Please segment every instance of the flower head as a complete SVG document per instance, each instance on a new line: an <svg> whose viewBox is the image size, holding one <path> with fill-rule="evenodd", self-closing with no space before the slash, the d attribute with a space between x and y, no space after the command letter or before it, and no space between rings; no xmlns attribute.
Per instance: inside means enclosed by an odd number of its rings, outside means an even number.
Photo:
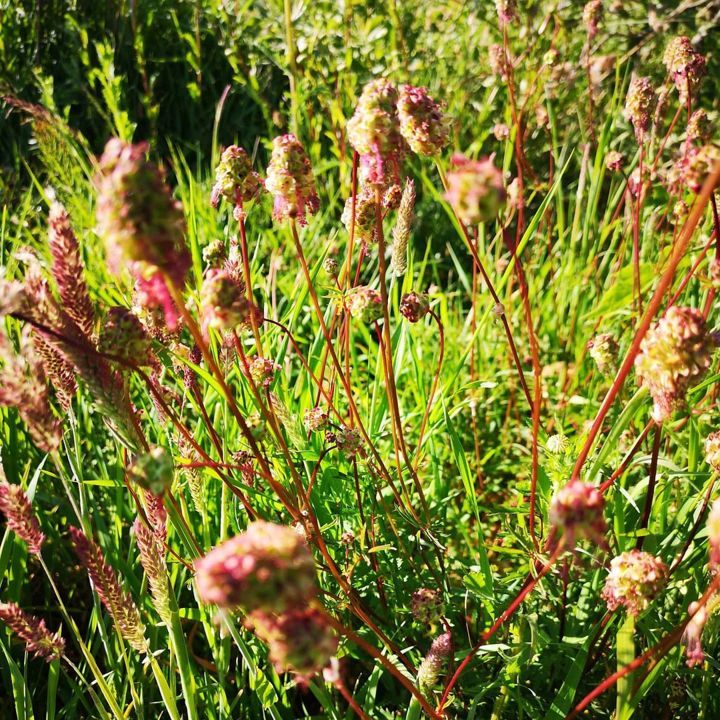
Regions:
<svg viewBox="0 0 720 720"><path fill-rule="evenodd" d="M699 193L707 177L715 171L720 161L720 147L713 144L705 144L698 148L691 148L683 157L680 163L680 167L681 175L688 188L695 193Z"/></svg>
<svg viewBox="0 0 720 720"><path fill-rule="evenodd" d="M356 194L354 220L356 236L366 243L371 243L376 241L378 206L374 190L370 187L364 186ZM353 199L351 195L346 201L341 218L342 223L350 233L353 221Z"/></svg>
<svg viewBox="0 0 720 720"><path fill-rule="evenodd" d="M44 621L27 613L14 603L0 603L0 620L5 624L26 643L28 652L49 662L64 657L65 642L59 633L51 633L47 628Z"/></svg>
<svg viewBox="0 0 720 720"><path fill-rule="evenodd" d="M618 151L611 151L606 154L605 159L605 165L607 169L613 172L619 172L622 170L624 159L624 155Z"/></svg>
<svg viewBox="0 0 720 720"><path fill-rule="evenodd" d="M403 85L400 88L397 107L401 133L412 150L420 155L437 156L448 143L448 124L440 105L433 100L429 95L426 88Z"/></svg>
<svg viewBox="0 0 720 720"><path fill-rule="evenodd" d="M276 372L280 369L280 365L269 359L261 357L255 357L248 361L247 368L243 367L243 373L247 375L256 384L264 388L268 388L272 382Z"/></svg>
<svg viewBox="0 0 720 720"><path fill-rule="evenodd" d="M604 499L599 490L591 484L577 480L573 480L556 492L550 504L549 517L550 523L564 533L568 547L573 547L577 538L585 538L597 544L605 545L605 538Z"/></svg>
<svg viewBox="0 0 720 720"><path fill-rule="evenodd" d="M158 446L136 457L127 469L128 479L156 496L162 495L172 484L174 477L174 464L172 456L167 449Z"/></svg>
<svg viewBox="0 0 720 720"><path fill-rule="evenodd" d="M373 323L383 317L383 310L382 299L379 292L367 286L357 286L349 291L345 298L345 307L351 316L358 319L364 323Z"/></svg>
<svg viewBox="0 0 720 720"><path fill-rule="evenodd" d="M667 580L668 568L662 560L648 553L635 549L624 553L612 559L610 570L602 594L610 611L615 611L619 606L624 606L629 614L636 616L647 608L652 599L658 595Z"/></svg>
<svg viewBox="0 0 720 720"><path fill-rule="evenodd" d="M5 515L8 529L14 532L19 538L25 542L30 552L37 555L40 553L45 537L41 531L30 502L21 486L8 483L0 468L0 511Z"/></svg>
<svg viewBox="0 0 720 720"><path fill-rule="evenodd" d="M706 71L706 62L705 57L695 50L689 38L684 36L679 36L672 39L666 48L663 57L663 62L669 75L678 90L680 99L683 104L687 101L688 93L695 94Z"/></svg>
<svg viewBox="0 0 720 720"><path fill-rule="evenodd" d="M354 113L347 123L347 134L349 142L361 157L361 161L370 183L383 183L388 173L392 176L396 175L399 162L404 150L404 142L400 129L400 122L397 109L398 93L394 85L389 81L380 78L371 81L364 87Z"/></svg>
<svg viewBox="0 0 720 720"><path fill-rule="evenodd" d="M430 311L429 300L426 294L419 294L413 291L403 295L401 299L399 309L401 314L411 323L417 323Z"/></svg>
<svg viewBox="0 0 720 720"><path fill-rule="evenodd" d="M708 434L704 444L705 460L715 472L720 472L720 431L716 431Z"/></svg>
<svg viewBox="0 0 720 720"><path fill-rule="evenodd" d="M352 459L362 452L362 439L360 433L355 428L340 428L338 430L326 433L326 441L329 443L334 443L337 447L341 454L345 455L348 459Z"/></svg>
<svg viewBox="0 0 720 720"><path fill-rule="evenodd" d="M511 23L517 19L517 5L516 0L495 0L497 14L501 25L506 25Z"/></svg>
<svg viewBox="0 0 720 720"><path fill-rule="evenodd" d="M619 348L616 340L610 333L601 333L588 342L588 350L591 357L597 365L599 371L604 374L612 371L617 362Z"/></svg>
<svg viewBox="0 0 720 720"><path fill-rule="evenodd" d="M418 670L418 685L420 689L426 692L437 684L439 678L445 664L452 652L452 635L448 632L437 637L433 642L428 653L423 660Z"/></svg>
<svg viewBox="0 0 720 720"><path fill-rule="evenodd" d="M589 0L583 8L583 21L590 39L594 38L597 33L599 25L602 19L603 13L603 7L602 0Z"/></svg>
<svg viewBox="0 0 720 720"><path fill-rule="evenodd" d="M703 142L708 142L712 133L712 125L705 109L698 109L692 113L688 122L686 130L688 140L693 141L697 140Z"/></svg>
<svg viewBox="0 0 720 720"><path fill-rule="evenodd" d="M413 617L420 623L426 625L437 622L442 617L445 612L445 606L443 600L441 591L436 589L420 588L411 595L411 609Z"/></svg>
<svg viewBox="0 0 720 720"><path fill-rule="evenodd" d="M222 543L196 562L196 581L199 595L203 602L215 604L222 608L230 609L240 606L249 611L259 610L282 612L305 602L316 594L316 581L314 560L304 540L292 528L261 521L250 523L246 531Z"/></svg>
<svg viewBox="0 0 720 720"><path fill-rule="evenodd" d="M263 188L263 182L259 175L253 170L251 160L244 149L235 145L231 145L224 150L216 170L216 181L212 189L211 198L211 205L216 208L221 198L234 205L234 216L239 220L243 211L243 203L249 202L258 196Z"/></svg>
<svg viewBox="0 0 720 720"><path fill-rule="evenodd" d="M712 337L707 331L702 314L697 309L673 306L646 334L635 362L636 371L640 384L647 386L654 401L653 417L657 423L670 417L675 410L682 406L688 389L700 382L711 363L711 355L714 345Z"/></svg>
<svg viewBox="0 0 720 720"><path fill-rule="evenodd" d="M448 188L446 198L454 208L461 221L468 225L474 225L494 219L505 205L506 197L502 173L494 164L493 159L489 157L476 161L471 160L461 155L455 155L452 159L453 168L447 175Z"/></svg>
<svg viewBox="0 0 720 720"><path fill-rule="evenodd" d="M318 406L310 409L305 412L303 421L306 428L309 432L313 432L321 430L327 425L328 419L328 413Z"/></svg>
<svg viewBox="0 0 720 720"><path fill-rule="evenodd" d="M98 340L98 351L122 358L138 366L145 366L153 364L152 340L137 316L131 310L121 307L113 307L107 312Z"/></svg>
<svg viewBox="0 0 720 720"><path fill-rule="evenodd" d="M286 218L296 218L301 225L306 224L306 214L314 214L319 208L319 202L309 158L295 135L288 134L274 138L270 162L267 170L266 187L274 198L273 218L279 222Z"/></svg>
<svg viewBox="0 0 720 720"><path fill-rule="evenodd" d="M626 98L624 113L625 118L633 125L638 143L643 138L644 134L649 128L653 113L657 103L657 96L649 77L640 77L634 76L631 81Z"/></svg>
<svg viewBox="0 0 720 720"><path fill-rule="evenodd" d="M703 631L708 618L708 612L705 606L701 606L699 603L694 601L688 606L688 612L691 617L683 633L682 642L686 647L686 663L688 667L692 667L702 664L705 658L701 643Z"/></svg>
<svg viewBox="0 0 720 720"><path fill-rule="evenodd" d="M262 323L262 315L258 307L247 298L244 287L231 272L223 268L212 268L206 272L200 294L200 314L202 318L202 327L206 336L210 328L220 331L232 331L251 326L254 321L257 326Z"/></svg>

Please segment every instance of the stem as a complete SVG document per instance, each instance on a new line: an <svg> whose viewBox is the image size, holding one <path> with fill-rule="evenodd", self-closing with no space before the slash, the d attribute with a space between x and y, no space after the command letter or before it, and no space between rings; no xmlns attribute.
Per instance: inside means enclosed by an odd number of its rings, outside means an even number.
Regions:
<svg viewBox="0 0 720 720"><path fill-rule="evenodd" d="M627 613L626 619L620 627L616 636L616 657L618 671L635 660L635 644L634 640L635 618L632 613ZM629 709L630 698L633 684L631 675L627 675L618 679L617 689L616 712L616 720L624 720L626 713Z"/></svg>
<svg viewBox="0 0 720 720"><path fill-rule="evenodd" d="M658 459L662 430L662 424L658 424L655 429L655 432L652 449L648 489L646 495L644 510L639 526L639 530L646 530L648 525L652 507L656 482ZM637 538L636 549L641 550L645 539L643 535Z"/></svg>

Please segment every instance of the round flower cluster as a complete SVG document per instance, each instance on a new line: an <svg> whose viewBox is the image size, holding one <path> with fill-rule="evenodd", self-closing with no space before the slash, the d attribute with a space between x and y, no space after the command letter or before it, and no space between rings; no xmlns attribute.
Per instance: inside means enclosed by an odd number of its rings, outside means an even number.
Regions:
<svg viewBox="0 0 720 720"><path fill-rule="evenodd" d="M488 65L492 74L502 80L506 80L509 76L511 68L511 62L504 47L499 44L491 44L488 49Z"/></svg>
<svg viewBox="0 0 720 720"><path fill-rule="evenodd" d="M358 319L364 323L373 323L383 317L383 310L382 299L379 292L367 286L357 286L349 291L345 297L345 307L351 316Z"/></svg>
<svg viewBox="0 0 720 720"><path fill-rule="evenodd" d="M296 218L301 225L306 224L306 213L313 214L319 209L319 201L309 159L298 139L292 133L274 138L270 163L267 169L266 188L274 197L273 217L278 221L288 218Z"/></svg>
<svg viewBox="0 0 720 720"><path fill-rule="evenodd" d="M646 609L653 598L657 596L662 589L668 577L668 568L662 560L648 553L635 549L613 558L607 579L601 595L606 602L609 610L613 611L620 607L624 606L629 614L636 616Z"/></svg>
<svg viewBox="0 0 720 720"><path fill-rule="evenodd" d="M234 205L234 217L240 221L243 211L243 203L248 202L257 197L263 189L263 182L259 175L253 170L251 160L244 149L235 145L230 145L222 154L221 159L216 169L216 180L211 193L211 205L216 208L221 197Z"/></svg>
<svg viewBox="0 0 720 720"><path fill-rule="evenodd" d="M203 261L209 266L216 266L222 263L227 259L225 245L224 241L220 239L216 239L212 241L203 249L202 254Z"/></svg>
<svg viewBox="0 0 720 720"><path fill-rule="evenodd" d="M153 364L153 357L151 339L139 319L131 310L121 307L113 307L108 311L98 339L98 350L103 353L119 357L140 367Z"/></svg>
<svg viewBox="0 0 720 720"><path fill-rule="evenodd" d="M605 165L607 169L613 172L620 172L622 169L624 158L623 154L617 151L611 151L606 154L605 161Z"/></svg>
<svg viewBox="0 0 720 720"><path fill-rule="evenodd" d="M174 465L172 455L164 447L154 447L149 451L136 457L127 469L127 475L129 480L156 496L162 495L164 491L171 487L174 477Z"/></svg>
<svg viewBox="0 0 720 720"><path fill-rule="evenodd" d="M678 90L681 103L686 104L689 94L694 96L706 71L706 61L703 55L697 52L688 37L679 36L670 41L663 55L663 62L670 77Z"/></svg>
<svg viewBox="0 0 720 720"><path fill-rule="evenodd" d="M315 432L323 429L327 425L328 419L328 413L318 406L310 409L305 412L303 421L306 429L310 432Z"/></svg>
<svg viewBox="0 0 720 720"><path fill-rule="evenodd" d="M262 321L262 315L259 309L247 297L243 286L227 269L213 268L206 272L200 294L200 310L203 332L207 335L209 329L215 329L221 331L232 331L245 327L250 327L253 322L258 326Z"/></svg>
<svg viewBox="0 0 720 720"><path fill-rule="evenodd" d="M354 219L356 236L364 242L369 243L376 241L377 206L376 195L372 187L362 186L356 194L355 201L355 214ZM341 218L342 223L350 233L353 220L353 210L352 195L346 201Z"/></svg>
<svg viewBox="0 0 720 720"><path fill-rule="evenodd" d="M402 296L399 308L400 313L411 323L417 323L430 311L429 300L426 294L419 294L413 291Z"/></svg>
<svg viewBox="0 0 720 720"><path fill-rule="evenodd" d="M604 374L613 371L617 360L619 348L617 342L611 334L607 333L601 333L588 342L588 350L591 357L595 362L600 372Z"/></svg>
<svg viewBox="0 0 720 720"><path fill-rule="evenodd" d="M426 625L437 622L444 615L445 609L441 591L427 588L421 588L412 593L411 602L411 608L412 614L416 621Z"/></svg>
<svg viewBox="0 0 720 720"><path fill-rule="evenodd" d="M568 547L574 547L576 539L585 538L599 545L605 545L605 538L604 499L599 490L591 484L577 480L573 480L556 492L551 501L549 512L549 520L552 525L564 533Z"/></svg>
<svg viewBox="0 0 720 720"><path fill-rule="evenodd" d="M349 459L355 458L362 449L362 439L360 434L355 428L340 428L338 430L326 433L326 442L335 444L340 452Z"/></svg>
<svg viewBox="0 0 720 720"><path fill-rule="evenodd" d="M245 624L262 640L268 644L270 651L269 656L278 672L291 672L303 678L309 678L324 668L337 651L338 640L321 612L313 608L296 608L277 615L260 612L251 613Z"/></svg>
<svg viewBox="0 0 720 720"><path fill-rule="evenodd" d="M475 161L456 154L452 159L453 168L447 175L448 188L446 198L454 208L461 221L468 225L474 225L494 219L503 207L507 199L501 170L496 167L491 156Z"/></svg>
<svg viewBox="0 0 720 720"><path fill-rule="evenodd" d="M714 172L720 160L720 147L712 144L707 144L697 148L690 148L680 161L682 178L686 185L692 192L696 193L700 192L705 181L710 174Z"/></svg>
<svg viewBox="0 0 720 720"><path fill-rule="evenodd" d="M401 133L412 150L418 154L432 156L439 154L448 142L448 125L441 108L429 95L426 88L403 85L400 89L398 102L397 106Z"/></svg>
<svg viewBox="0 0 720 720"><path fill-rule="evenodd" d="M501 25L511 24L517 17L517 4L516 0L495 0L497 14Z"/></svg>
<svg viewBox="0 0 720 720"><path fill-rule="evenodd" d="M649 128L652 116L657 104L657 96L649 77L632 77L626 98L624 113L625 118L633 125L638 142L640 143L645 133Z"/></svg>
<svg viewBox="0 0 720 720"><path fill-rule="evenodd" d="M706 111L702 109L698 109L692 113L688 122L686 130L688 140L695 141L707 142L712 134L712 125L709 119Z"/></svg>
<svg viewBox="0 0 720 720"><path fill-rule="evenodd" d="M654 402L653 419L658 423L670 417L674 411L683 405L687 391L701 380L711 363L711 354L714 348L713 338L707 331L702 314L697 309L673 306L648 332L642 342L640 352L634 362L639 383L648 387Z"/></svg>
<svg viewBox="0 0 720 720"><path fill-rule="evenodd" d="M262 521L257 521L249 524L246 531L224 542L195 563L197 588L201 600L225 609L232 609L241 606L249 612L260 610L275 612L283 612L313 598L317 592L314 560L304 539L291 528Z"/></svg>
<svg viewBox="0 0 720 720"><path fill-rule="evenodd" d="M243 367L243 373L247 375L255 384L267 389L270 385L276 372L281 367L276 363L269 359L261 357L254 357L248 363L247 368Z"/></svg>

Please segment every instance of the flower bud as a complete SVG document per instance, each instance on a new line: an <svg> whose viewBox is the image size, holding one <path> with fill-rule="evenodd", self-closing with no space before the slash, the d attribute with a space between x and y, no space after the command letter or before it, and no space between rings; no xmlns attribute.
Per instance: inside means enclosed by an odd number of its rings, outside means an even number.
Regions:
<svg viewBox="0 0 720 720"><path fill-rule="evenodd" d="M417 323L430 311L429 300L426 294L419 294L413 291L402 296L399 308L400 313L411 323Z"/></svg>
<svg viewBox="0 0 720 720"><path fill-rule="evenodd" d="M470 160L461 155L455 155L452 159L453 168L447 175L448 188L446 198L454 208L461 221L468 225L474 225L495 219L505 204L506 196L502 173L494 164L492 158L484 158L478 161Z"/></svg>
<svg viewBox="0 0 720 720"><path fill-rule="evenodd" d="M601 333L588 342L588 350L591 357L595 362L600 372L604 374L613 372L616 365L619 349L617 342L611 334L607 333Z"/></svg>
<svg viewBox="0 0 720 720"><path fill-rule="evenodd" d="M423 660L418 670L418 687L425 692L431 689L436 685L445 664L452 652L452 635L448 632L437 637L433 642L428 653Z"/></svg>
<svg viewBox="0 0 720 720"><path fill-rule="evenodd" d="M586 28L589 38L592 39L596 36L598 28L603 16L603 7L602 0L589 0L584 7L583 12L583 22Z"/></svg>
<svg viewBox="0 0 720 720"><path fill-rule="evenodd" d="M706 61L703 55L697 52L688 37L678 36L670 41L663 55L663 62L679 93L680 103L685 104L688 98L688 90L693 97L695 96L701 80L706 71Z"/></svg>
<svg viewBox="0 0 720 720"><path fill-rule="evenodd" d="M552 525L564 533L566 540L566 546L570 548L574 547L576 539L585 538L596 544L605 545L605 538L604 499L598 489L593 485L577 480L573 480L555 493L550 504L549 515L549 520Z"/></svg>
<svg viewBox="0 0 720 720"><path fill-rule="evenodd" d="M200 294L200 314L202 318L202 328L206 335L210 328L220 331L233 331L248 327L254 322L259 326L262 322L262 315L258 307L247 298L243 285L226 269L212 268L206 273Z"/></svg>
<svg viewBox="0 0 720 720"><path fill-rule="evenodd" d="M605 159L605 165L607 169L613 172L621 172L624 160L624 155L617 151L611 151L606 154Z"/></svg>
<svg viewBox="0 0 720 720"><path fill-rule="evenodd" d="M377 205L375 191L370 187L364 187L355 196L355 211L354 220L356 237L367 243L376 242L377 214ZM341 218L343 224L350 234L353 220L353 199L351 195L346 201Z"/></svg>
<svg viewBox="0 0 720 720"><path fill-rule="evenodd" d="M264 388L268 388L272 382L276 371L280 369L280 366L272 360L260 357L254 357L248 363L247 369L243 364L242 370L244 374L250 378L255 384Z"/></svg>

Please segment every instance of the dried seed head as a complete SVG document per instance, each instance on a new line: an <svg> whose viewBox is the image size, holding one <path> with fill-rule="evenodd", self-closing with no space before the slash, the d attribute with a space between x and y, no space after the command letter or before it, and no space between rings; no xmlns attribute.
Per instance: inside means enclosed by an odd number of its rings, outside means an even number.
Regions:
<svg viewBox="0 0 720 720"><path fill-rule="evenodd" d="M612 335L608 333L601 333L588 342L588 350L590 355L595 362L600 372L604 374L612 373L617 363L619 347L616 341Z"/></svg>
<svg viewBox="0 0 720 720"><path fill-rule="evenodd" d="M708 612L705 606L700 606L698 602L693 602L689 604L688 612L691 617L683 633L681 642L686 646L686 663L688 667L692 667L702 664L705 658L701 643L703 631L708 618Z"/></svg>
<svg viewBox="0 0 720 720"><path fill-rule="evenodd" d="M407 252L414 212L414 208L416 196L414 183L411 179L407 179L404 186L395 225L392 232L393 241L391 259L391 267L394 273L399 276L404 274L407 268Z"/></svg>
<svg viewBox="0 0 720 720"><path fill-rule="evenodd" d="M401 132L397 108L398 92L392 83L384 79L375 79L364 87L353 116L348 120L346 129L349 142L361 157L361 162L369 182L382 184L388 175L395 178L405 146Z"/></svg>
<svg viewBox="0 0 720 720"><path fill-rule="evenodd" d="M270 162L267 170L266 187L274 198L273 218L279 222L287 218L296 218L301 225L307 224L306 214L314 214L319 208L319 202L309 158L295 135L287 134L274 138Z"/></svg>
<svg viewBox="0 0 720 720"><path fill-rule="evenodd" d="M127 469L127 475L129 480L156 496L160 496L171 487L174 477L174 465L172 456L168 450L162 447L154 447L149 451L136 457Z"/></svg>
<svg viewBox="0 0 720 720"><path fill-rule="evenodd" d="M624 553L612 559L609 574L606 580L602 595L607 604L609 610L613 611L620 607L624 606L629 614L636 616L646 609L651 601L659 594L667 581L668 573L668 568L662 560L648 553L635 549Z"/></svg>
<svg viewBox="0 0 720 720"><path fill-rule="evenodd" d="M318 406L310 409L305 412L303 421L306 429L310 432L315 432L324 429L328 421L328 413Z"/></svg>
<svg viewBox="0 0 720 720"><path fill-rule="evenodd" d="M448 123L440 105L433 100L429 95L426 88L403 85L400 88L397 107L401 133L412 150L418 154L430 156L437 156L448 144L449 136Z"/></svg>
<svg viewBox="0 0 720 720"><path fill-rule="evenodd" d="M235 331L252 326L253 321L258 327L262 322L262 314L257 306L247 298L244 287L227 269L213 268L208 270L204 278L200 294L200 310L203 331L206 335L211 328L220 331Z"/></svg>
<svg viewBox="0 0 720 720"><path fill-rule="evenodd" d="M684 404L687 391L701 380L711 363L711 354L714 349L713 337L707 331L702 314L694 308L673 307L646 334L635 362L636 373L640 384L647 386L654 401L653 418L656 422L661 422L671 416L673 412Z"/></svg>
<svg viewBox="0 0 720 720"><path fill-rule="evenodd" d="M613 172L619 172L622 170L624 159L624 155L617 151L611 151L606 154L605 159L605 165L607 169Z"/></svg>
<svg viewBox="0 0 720 720"><path fill-rule="evenodd" d="M420 588L411 595L411 608L412 614L416 621L422 624L427 625L438 622L443 616L445 612L445 607L441 591L436 589Z"/></svg>
<svg viewBox="0 0 720 720"><path fill-rule="evenodd" d="M234 206L234 216L240 221L243 211L243 204L255 199L261 192L263 188L263 182L259 175L253 170L251 160L244 149L235 145L231 145L224 150L215 173L216 181L212 189L211 198L211 205L216 208L221 197Z"/></svg>
<svg viewBox="0 0 720 720"><path fill-rule="evenodd" d="M663 55L663 62L670 77L678 90L681 103L685 104L687 100L689 91L691 95L695 96L701 80L706 71L706 62L705 57L696 51L688 37L678 36L670 41Z"/></svg>
<svg viewBox="0 0 720 720"><path fill-rule="evenodd" d="M0 511L5 515L8 529L14 532L19 538L25 542L30 552L36 555L40 554L45 537L41 531L28 497L20 486L8 483L0 467Z"/></svg>
<svg viewBox="0 0 720 720"><path fill-rule="evenodd" d="M603 7L602 0L591 0L584 5L583 14L583 22L586 28L589 38L592 39L596 36L600 22L602 21L603 13Z"/></svg>
<svg viewBox="0 0 720 720"><path fill-rule="evenodd" d="M446 198L454 208L461 221L468 225L475 225L495 219L505 204L506 196L502 173L494 164L491 156L477 161L470 160L461 155L455 155L452 159L453 168L447 175L448 188Z"/></svg>
<svg viewBox="0 0 720 720"><path fill-rule="evenodd" d="M261 521L250 523L246 531L217 546L195 564L197 590L202 601L230 609L241 606L248 611L263 610L270 612L281 612L305 603L317 593L317 587L314 561L305 541L292 528Z"/></svg>
<svg viewBox="0 0 720 720"><path fill-rule="evenodd" d="M95 591L113 619L119 631L132 647L140 652L147 652L147 645L144 634L144 630L139 611L132 597L122 589L114 570L106 561L100 547L79 529L71 526L69 530L74 549L81 563L87 571Z"/></svg>
<svg viewBox="0 0 720 720"><path fill-rule="evenodd" d="M154 361L154 355L152 349L152 341L139 319L131 310L121 307L113 307L108 312L102 326L98 341L98 350L102 353L122 358L140 367L152 365Z"/></svg>
<svg viewBox="0 0 720 720"><path fill-rule="evenodd" d="M382 318L383 312L382 298L379 292L367 286L357 286L349 291L345 297L345 307L351 316L358 319L362 322L367 324L375 322Z"/></svg>
<svg viewBox="0 0 720 720"><path fill-rule="evenodd" d="M430 308L428 296L425 294L419 294L413 291L402 296L399 308L400 313L411 323L417 323L429 312Z"/></svg>
<svg viewBox="0 0 720 720"><path fill-rule="evenodd" d="M649 77L640 77L634 76L631 81L626 98L624 113L625 118L634 126L636 138L640 143L649 127L657 102L657 96Z"/></svg>
<svg viewBox="0 0 720 720"><path fill-rule="evenodd" d="M47 628L44 621L23 611L20 607L13 603L0 603L0 620L5 624L26 643L27 651L49 662L64 657L65 641L58 633L51 633Z"/></svg>
<svg viewBox="0 0 720 720"><path fill-rule="evenodd" d="M184 286L186 274L190 266L190 255L184 240L185 224L181 204L174 199L158 168L146 159L148 148L146 143L134 145L113 138L108 143L100 160L96 179L98 194L96 213L99 233L105 242L111 269L119 273L127 261L131 262L130 269L137 280L142 299L151 307L161 308L166 314L168 325L173 329L178 321L165 282L169 282L179 289Z"/></svg>
<svg viewBox="0 0 720 720"><path fill-rule="evenodd" d="M604 499L598 489L593 485L577 480L573 480L555 493L551 502L549 512L549 520L552 525L564 533L567 548L573 548L577 539L585 538L596 544L605 545L605 538Z"/></svg>
<svg viewBox="0 0 720 720"><path fill-rule="evenodd" d="M296 608L275 616L258 611L248 617L247 624L261 639L269 645L270 659L278 672L292 672L304 679L308 679L323 669L330 661L337 651L338 639L321 612L313 608Z"/></svg>
<svg viewBox="0 0 720 720"><path fill-rule="evenodd" d="M426 692L434 687L437 683L444 666L452 652L452 635L448 632L437 637L433 642L428 653L423 660L418 670L418 685L421 690Z"/></svg>

